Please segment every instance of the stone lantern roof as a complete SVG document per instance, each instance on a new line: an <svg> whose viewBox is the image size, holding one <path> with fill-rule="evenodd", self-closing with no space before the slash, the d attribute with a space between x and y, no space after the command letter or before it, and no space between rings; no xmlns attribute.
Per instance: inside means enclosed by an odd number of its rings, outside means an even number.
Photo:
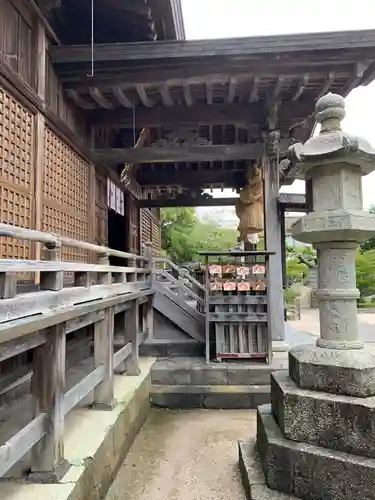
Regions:
<svg viewBox="0 0 375 500"><path fill-rule="evenodd" d="M375 168L375 149L364 139L348 134L341 129L341 122L345 116L345 101L342 96L335 94L329 93L318 100L315 110L316 112L316 123L321 125L320 135L312 137L303 144L299 143L293 145L289 148L288 155L291 162L300 164L298 171L298 177L305 175L307 170L317 164L320 166L330 163L343 162L360 167L362 174L366 175L372 172Z"/></svg>
<svg viewBox="0 0 375 500"><path fill-rule="evenodd" d="M312 211L292 226L292 234L295 239L308 243L317 244L325 242L346 241L359 242L375 235L375 216L363 211L362 192L362 176L366 175L375 170L375 149L366 141L348 134L341 130L341 122L345 116L345 101L342 96L330 93L318 100L316 107L316 123L321 125L319 136L311 137L305 144L295 144L289 148L289 158L296 164L300 174L311 183L312 199Z"/></svg>

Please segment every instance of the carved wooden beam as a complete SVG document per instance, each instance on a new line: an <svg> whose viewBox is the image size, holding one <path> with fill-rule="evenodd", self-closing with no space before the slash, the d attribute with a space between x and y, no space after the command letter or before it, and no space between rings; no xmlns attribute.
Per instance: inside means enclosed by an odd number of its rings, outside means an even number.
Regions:
<svg viewBox="0 0 375 500"><path fill-rule="evenodd" d="M93 151L93 155L98 162L113 165L123 163L166 163L193 162L231 160L256 159L261 157L265 146L261 143L255 143L253 144L231 145L211 145L180 147L148 147L137 149L133 148L99 149Z"/></svg>

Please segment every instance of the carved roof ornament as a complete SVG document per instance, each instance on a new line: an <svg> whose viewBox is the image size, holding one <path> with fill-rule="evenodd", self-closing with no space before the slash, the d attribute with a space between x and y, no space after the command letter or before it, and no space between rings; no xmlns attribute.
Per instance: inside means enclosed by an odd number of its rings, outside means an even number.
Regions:
<svg viewBox="0 0 375 500"><path fill-rule="evenodd" d="M295 164L301 164L298 173L298 177L314 166L342 162L359 166L364 176L370 173L375 169L375 149L364 139L353 136L343 131L341 127L341 122L345 116L345 101L343 97L336 94L329 93L317 101L315 109L315 119L317 123L321 125L320 135L312 137L303 144L299 143L292 145L288 150L288 158Z"/></svg>
<svg viewBox="0 0 375 500"><path fill-rule="evenodd" d="M164 137L159 139L151 144L150 147L154 148L163 147L185 147L194 146L211 145L213 143L204 138L199 136L198 131L185 128L180 128L166 133Z"/></svg>

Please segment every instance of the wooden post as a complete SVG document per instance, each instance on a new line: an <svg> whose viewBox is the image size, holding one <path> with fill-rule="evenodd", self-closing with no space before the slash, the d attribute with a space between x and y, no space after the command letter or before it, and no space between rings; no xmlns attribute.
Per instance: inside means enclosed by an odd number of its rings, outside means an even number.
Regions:
<svg viewBox="0 0 375 500"><path fill-rule="evenodd" d="M281 246L281 257L282 261L283 279L283 288L287 288L287 280L286 257L286 239L285 216L285 209L279 206L279 220L281 231L280 229L281 242L280 240Z"/></svg>
<svg viewBox="0 0 375 500"><path fill-rule="evenodd" d="M66 472L69 466L64 457L64 447L63 443L64 421L65 373L66 353L66 329L64 323L50 328L47 335L47 342L35 349L33 361L33 375L32 392L35 399L35 416L45 412L47 416L46 435L36 446L33 452L32 466L30 479L37 482L58 482ZM58 291L63 288L63 271L58 271L41 272L40 289ZM61 246L60 241L46 246L46 260L57 262L61 261Z"/></svg>
<svg viewBox="0 0 375 500"><path fill-rule="evenodd" d="M0 299L7 299L15 297L17 293L17 281L15 273L9 272L2 272L0 275Z"/></svg>
<svg viewBox="0 0 375 500"><path fill-rule="evenodd" d="M63 287L63 282L64 280L63 271L48 271L40 273L40 289L43 290L60 291ZM45 260L55 262L61 262L61 253L62 251L61 244L58 240L58 242L45 245Z"/></svg>
<svg viewBox="0 0 375 500"><path fill-rule="evenodd" d="M154 294L147 296L147 303L145 309L146 309L145 316L147 328L147 340L152 341L154 334ZM148 259L148 269L150 270L150 274L148 277L153 288L155 275L153 256L152 251L152 243L147 243L145 247L145 255Z"/></svg>
<svg viewBox="0 0 375 500"><path fill-rule="evenodd" d="M65 367L66 353L66 337L65 324L59 324L49 329L46 343L34 350L32 392L35 399L35 416L45 412L47 416L46 435L35 447L32 454L32 466L29 479L36 482L58 482L68 469L69 465L64 458L64 444L63 440L64 426Z"/></svg>
<svg viewBox="0 0 375 500"><path fill-rule="evenodd" d="M113 396L114 372L113 364L114 348L114 316L112 308L108 308L105 312L105 318L94 325L94 358L96 367L103 366L104 368L104 376L102 381L94 390L94 399L93 408L102 410L105 409L111 410L115 407L117 403Z"/></svg>
<svg viewBox="0 0 375 500"><path fill-rule="evenodd" d="M267 284L267 289L269 309L269 333L271 336L273 344L273 350L283 350L288 348L284 343L285 339L284 307L283 286L283 276L281 252L281 229L279 221L278 205L279 185L279 176L276 158L265 157L264 162L265 229L265 238L266 250L275 253L269 257Z"/></svg>
<svg viewBox="0 0 375 500"><path fill-rule="evenodd" d="M131 302L131 306L129 310L125 313L125 317L124 326L126 343L130 341L132 348L131 356L128 357L125 361L125 370L127 375L132 376L136 376L140 374L139 361L139 348L138 344L139 336L139 301L140 300L136 299Z"/></svg>
<svg viewBox="0 0 375 500"><path fill-rule="evenodd" d="M99 284L104 285L111 285L112 283L112 274L111 272L107 272L105 273L100 273L98 278ZM99 265L108 266L110 266L109 255L107 254L103 254L99 259Z"/></svg>
<svg viewBox="0 0 375 500"><path fill-rule="evenodd" d="M35 143L34 153L35 191L34 195L34 228L37 230L42 230L43 183L44 173L44 150L45 128L45 120L44 115L40 112L36 112L34 119L34 145ZM33 31L34 37L34 53L35 57L34 74L35 88L40 100L45 101L46 95L46 71L47 43L45 29L42 23L37 18L35 28ZM39 260L41 256L41 243L35 243L35 259ZM39 283L39 273L36 273L34 282Z"/></svg>

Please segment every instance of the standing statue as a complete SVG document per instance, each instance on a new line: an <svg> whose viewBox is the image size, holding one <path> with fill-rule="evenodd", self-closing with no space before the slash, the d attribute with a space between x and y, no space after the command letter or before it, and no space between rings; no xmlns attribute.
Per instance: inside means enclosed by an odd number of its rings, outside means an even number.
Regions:
<svg viewBox="0 0 375 500"><path fill-rule="evenodd" d="M263 188L263 178L261 169L258 167L252 169L248 175L248 185L241 189L239 198L235 204L236 214L239 219L239 223L238 230L240 234L240 241L245 242L249 241L249 235L259 234L264 228L264 211Z"/></svg>

